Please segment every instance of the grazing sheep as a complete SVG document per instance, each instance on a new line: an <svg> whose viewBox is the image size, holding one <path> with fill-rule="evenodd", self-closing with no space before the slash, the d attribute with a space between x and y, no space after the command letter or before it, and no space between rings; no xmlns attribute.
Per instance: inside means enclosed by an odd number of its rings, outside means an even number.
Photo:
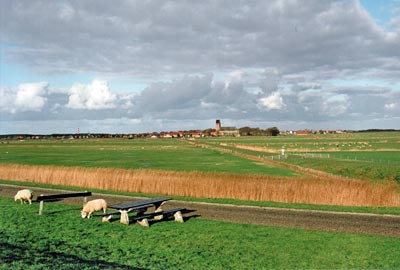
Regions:
<svg viewBox="0 0 400 270"><path fill-rule="evenodd" d="M90 218L92 213L96 211L102 210L103 212L103 214L105 214L107 209L107 204L105 200L103 199L95 199L97 200L93 200L86 203L81 212L81 217L84 218Z"/></svg>
<svg viewBox="0 0 400 270"><path fill-rule="evenodd" d="M22 189L24 190L19 190L15 196L14 197L14 201L20 200L21 204L23 204L27 201L30 205L32 203L33 193L33 191L29 189Z"/></svg>

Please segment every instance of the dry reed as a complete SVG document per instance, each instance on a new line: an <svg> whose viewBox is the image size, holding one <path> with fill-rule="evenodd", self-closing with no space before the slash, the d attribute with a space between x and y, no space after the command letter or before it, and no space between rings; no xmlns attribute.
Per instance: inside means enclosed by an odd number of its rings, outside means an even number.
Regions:
<svg viewBox="0 0 400 270"><path fill-rule="evenodd" d="M335 178L313 176L305 177L283 177L256 175L243 175L216 173L186 172L141 169L137 170L109 168L93 168L46 166L11 165L3 164L0 168L0 179L4 179L37 183L79 187L86 189L96 189L166 195L171 196L181 196L211 198L231 198L245 200L286 202L291 203L301 203L335 205L362 206L400 206L400 197L397 191L397 186L394 182L374 183L367 181L334 177Z"/></svg>

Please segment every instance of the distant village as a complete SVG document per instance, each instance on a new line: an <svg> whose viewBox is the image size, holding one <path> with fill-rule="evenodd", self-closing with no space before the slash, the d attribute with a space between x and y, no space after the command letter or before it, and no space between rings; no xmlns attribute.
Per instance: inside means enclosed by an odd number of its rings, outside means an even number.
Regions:
<svg viewBox="0 0 400 270"><path fill-rule="evenodd" d="M71 134L49 134L45 135L33 134L10 134L0 135L0 139L5 140L30 140L53 139L67 140L68 139L85 139L108 138L123 138L127 139L150 138L191 138L214 137L229 137L252 136L305 136L313 134L340 134L348 132L354 132L356 131L337 130L312 130L308 129L302 130L280 130L276 127L272 127L265 129L246 127L237 128L235 127L223 127L220 120L216 120L215 127L203 130L166 131L159 132L120 134L98 133L80 133L79 130L75 133ZM358 132L397 131L393 129L372 129L370 130L357 131Z"/></svg>
<svg viewBox="0 0 400 270"><path fill-rule="evenodd" d="M103 138L123 138L127 139L148 138L191 138L214 137L229 137L252 136L276 136L280 135L283 136L296 135L301 136L313 134L324 134L341 133L346 132L341 130L287 130L281 131L276 127L264 129L248 127L237 128L235 127L223 127L220 120L216 120L215 127L203 130L164 131L160 132L140 133L120 134L98 133L81 133L78 129L76 133L56 134L49 134L45 135L35 134L10 134L0 135L0 139L7 140L30 140L53 139L65 140L70 139L80 139Z"/></svg>

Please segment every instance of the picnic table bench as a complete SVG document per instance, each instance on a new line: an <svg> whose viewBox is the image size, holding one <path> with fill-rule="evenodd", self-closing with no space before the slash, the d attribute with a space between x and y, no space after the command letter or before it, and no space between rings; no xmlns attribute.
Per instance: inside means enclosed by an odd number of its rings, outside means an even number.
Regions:
<svg viewBox="0 0 400 270"><path fill-rule="evenodd" d="M171 200L171 198L153 198L149 199L139 200L136 201L123 203L109 206L109 208L119 210L115 213L120 213L120 222L124 224L129 224L130 220L129 219L128 213L135 212L136 216L131 219L137 221L140 225L145 226L149 226L147 218L153 218L156 220L160 220L168 216L174 215L176 221L183 222L182 211L186 209L182 208L177 208L165 211L162 210L161 206L167 201ZM149 207L153 207L155 208L153 212L145 214ZM108 213L107 216L114 214L114 213Z"/></svg>
<svg viewBox="0 0 400 270"><path fill-rule="evenodd" d="M86 192L67 193L56 194L50 195L44 195L42 194L38 196L36 202L37 200L40 204L39 205L39 215L42 215L43 207L43 205L45 201L54 201L66 198L84 197L83 198L83 203L84 205L87 201L87 197L92 195L92 193L88 191L84 191Z"/></svg>

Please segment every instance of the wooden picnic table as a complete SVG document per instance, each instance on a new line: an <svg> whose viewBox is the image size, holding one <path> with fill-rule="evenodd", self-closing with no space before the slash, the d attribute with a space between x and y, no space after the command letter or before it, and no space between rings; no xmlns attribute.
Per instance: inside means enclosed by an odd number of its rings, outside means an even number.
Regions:
<svg viewBox="0 0 400 270"><path fill-rule="evenodd" d="M163 212L161 206L167 201L172 199L170 198L152 198L150 199L140 200L129 202L113 205L109 206L109 208L115 209L119 211L120 215L120 222L124 224L129 224L129 218L128 213L133 212L137 213L136 219L141 225L148 226L147 218L147 214L145 218L144 215L148 208L155 206L155 211L151 214L154 218L154 219L158 220L163 218ZM143 216L143 218L140 217Z"/></svg>

